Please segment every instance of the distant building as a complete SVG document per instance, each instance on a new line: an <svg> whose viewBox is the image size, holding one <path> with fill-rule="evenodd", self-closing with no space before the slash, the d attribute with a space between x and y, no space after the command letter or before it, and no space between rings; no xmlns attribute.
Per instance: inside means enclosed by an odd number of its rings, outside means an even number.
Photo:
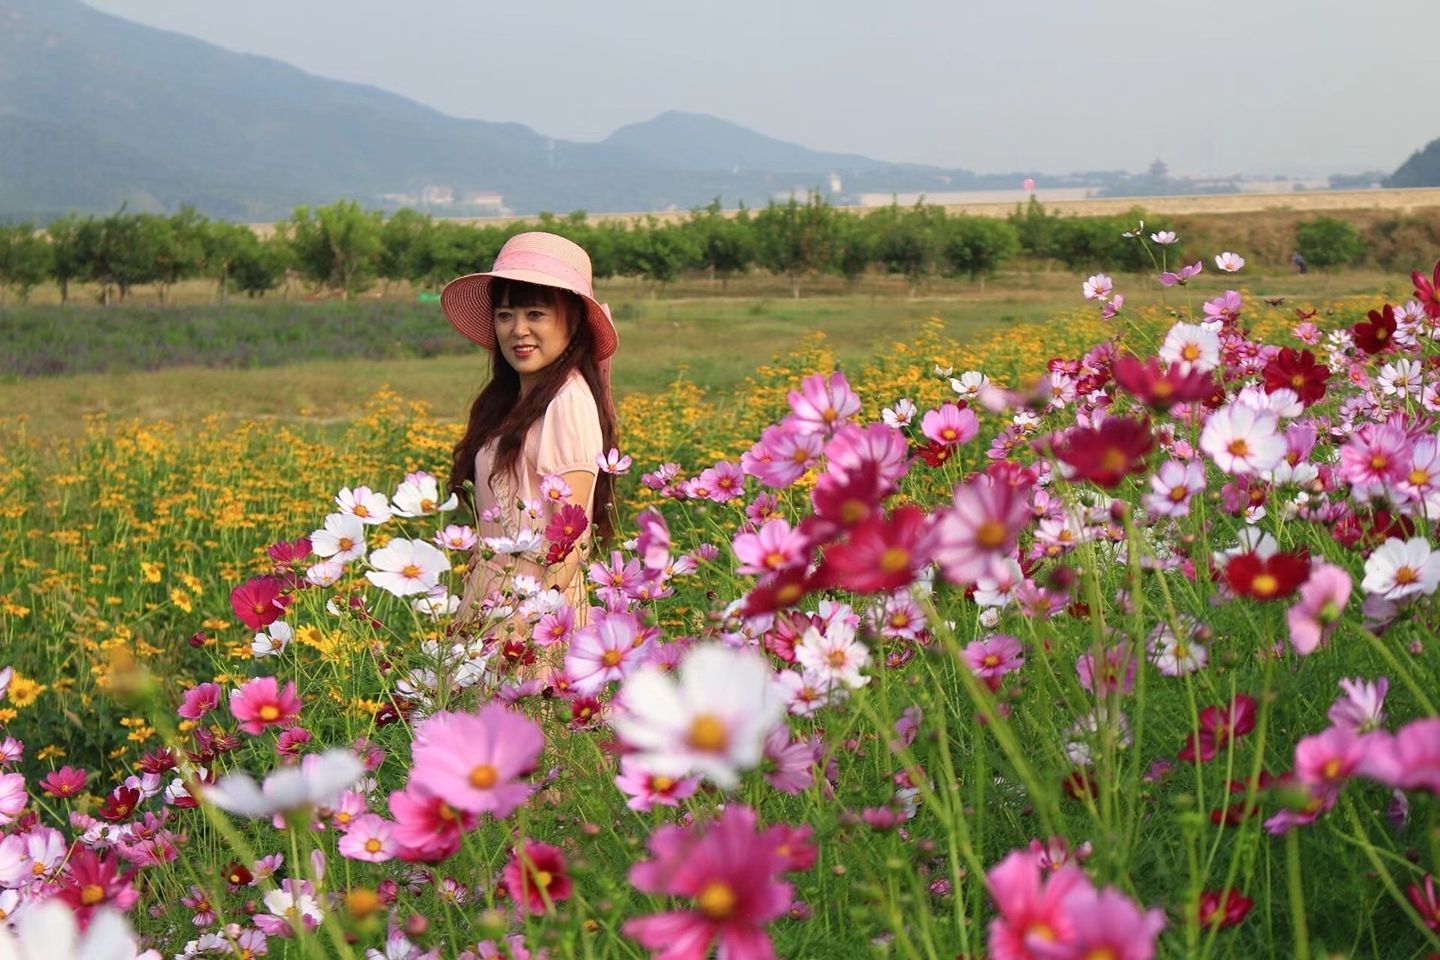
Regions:
<svg viewBox="0 0 1440 960"><path fill-rule="evenodd" d="M484 209L498 213L503 211L504 207L502 194L494 191L476 191L472 190L464 193L461 201L465 206Z"/></svg>
<svg viewBox="0 0 1440 960"><path fill-rule="evenodd" d="M424 206L448 206L454 203L455 195L453 187L442 185L427 185L420 190L420 203Z"/></svg>
<svg viewBox="0 0 1440 960"><path fill-rule="evenodd" d="M843 192L842 178L840 174L832 172L829 176L829 192L832 194L838 194Z"/></svg>

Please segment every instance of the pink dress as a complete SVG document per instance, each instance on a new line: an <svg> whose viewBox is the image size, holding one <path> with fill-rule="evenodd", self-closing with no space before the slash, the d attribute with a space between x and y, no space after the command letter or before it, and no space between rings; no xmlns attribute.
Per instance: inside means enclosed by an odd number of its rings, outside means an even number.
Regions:
<svg viewBox="0 0 1440 960"><path fill-rule="evenodd" d="M542 477L580 471L598 475L597 457L605 452L597 404L584 378L576 370L549 404L544 416L529 428L516 475L496 475L493 493L489 481L496 441L491 441L477 453L475 467L476 518L498 503L503 509L503 524L479 520L476 528L480 537L513 536L518 529L527 528L543 533L556 505L544 500L540 519L527 516L518 500L541 500ZM539 564L521 560L508 575L504 556L487 561L477 556L477 565L469 589L481 588L477 601L516 572L538 577L544 572ZM586 574L591 537L588 528L575 547L583 559L564 596L575 611L577 626L588 621L589 601ZM584 508L593 522L594 484Z"/></svg>

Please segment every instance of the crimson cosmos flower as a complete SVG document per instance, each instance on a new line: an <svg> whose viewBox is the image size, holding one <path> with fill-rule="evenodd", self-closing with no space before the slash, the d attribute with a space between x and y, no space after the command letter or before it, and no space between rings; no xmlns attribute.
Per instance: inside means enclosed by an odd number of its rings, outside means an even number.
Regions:
<svg viewBox="0 0 1440 960"><path fill-rule="evenodd" d="M1143 403L1153 409L1164 411L1176 404L1204 400L1212 393L1216 386L1210 372L1186 368L1182 363L1167 363L1163 365L1158 357L1153 357L1143 363L1134 356L1124 355L1113 363L1113 374L1117 383Z"/></svg>
<svg viewBox="0 0 1440 960"><path fill-rule="evenodd" d="M1431 279L1427 280L1420 271L1415 271L1411 274L1416 299L1424 306L1426 314L1432 318L1440 318L1440 262L1436 262Z"/></svg>
<svg viewBox="0 0 1440 960"><path fill-rule="evenodd" d="M232 591L231 598L232 608L239 619L251 630L260 630L279 619L287 602L283 596L280 580L272 576L260 576L247 581Z"/></svg>
<svg viewBox="0 0 1440 960"><path fill-rule="evenodd" d="M1155 443L1148 421L1112 416L1103 421L1099 428L1077 427L1067 432L1055 447L1055 456L1075 470L1077 479L1089 480L1105 488L1114 488L1127 474L1145 471L1145 458Z"/></svg>
<svg viewBox="0 0 1440 960"><path fill-rule="evenodd" d="M1183 762L1207 762L1214 759L1218 751L1225 749L1234 740L1252 731L1255 725L1257 702L1249 695L1237 694L1226 708L1211 705L1199 713L1199 731L1188 736L1185 745L1177 757Z"/></svg>
<svg viewBox="0 0 1440 960"><path fill-rule="evenodd" d="M1226 582L1237 595L1252 597L1259 600L1276 600L1290 595L1308 578L1310 571L1310 558L1307 550L1277 553L1263 559L1251 551L1231 557L1224 571Z"/></svg>
<svg viewBox="0 0 1440 960"><path fill-rule="evenodd" d="M1298 352L1286 346L1266 366L1263 371L1265 389L1267 393L1273 393L1280 389L1288 388L1295 392L1305 406L1309 407L1323 398L1331 372L1327 366L1318 363L1313 353L1307 349Z"/></svg>
<svg viewBox="0 0 1440 960"><path fill-rule="evenodd" d="M858 593L889 593L913 582L919 569L929 562L936 534L924 510L914 504L896 508L888 518L875 515L853 528L846 542L827 547L822 565L815 573L815 582L827 587L836 587Z"/></svg>
<svg viewBox="0 0 1440 960"><path fill-rule="evenodd" d="M1355 324L1351 329L1352 337L1356 345L1369 354L1376 354L1391 348L1397 327L1393 307L1387 304L1381 311L1370 310L1366 320Z"/></svg>
<svg viewBox="0 0 1440 960"><path fill-rule="evenodd" d="M130 787L120 786L107 796L97 813L100 818L112 822L118 822L126 820L133 814L141 799L140 791Z"/></svg>
<svg viewBox="0 0 1440 960"><path fill-rule="evenodd" d="M1222 891L1202 891L1197 908L1197 917L1199 925L1203 928L1214 927L1218 929L1237 925L1244 920L1253 906L1254 901L1233 889L1228 888Z"/></svg>

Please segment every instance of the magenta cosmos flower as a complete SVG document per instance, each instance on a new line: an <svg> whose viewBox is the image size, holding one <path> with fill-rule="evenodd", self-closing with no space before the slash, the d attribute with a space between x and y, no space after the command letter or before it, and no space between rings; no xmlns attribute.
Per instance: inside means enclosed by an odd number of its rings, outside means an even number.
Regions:
<svg viewBox="0 0 1440 960"><path fill-rule="evenodd" d="M846 541L829 547L825 552L824 561L815 575L817 583L859 593L891 593L913 582L921 569L930 562L938 537L937 530L930 517L919 507L907 505L896 508L888 518L873 516L854 527Z"/></svg>
<svg viewBox="0 0 1440 960"><path fill-rule="evenodd" d="M477 715L441 711L429 718L416 730L413 778L416 785L456 809L476 813L490 813L499 818L507 817L529 797L530 786L515 779L533 770L544 744L542 731L536 723L495 703L483 707Z"/></svg>
<svg viewBox="0 0 1440 960"><path fill-rule="evenodd" d="M706 960L715 944L727 960L773 960L775 953L765 926L788 910L792 901L792 886L776 877L792 865L769 833L758 833L755 812L743 806L732 806L707 827L663 826L655 831L648 844L654 858L632 866L629 881L641 891L657 895L683 897L691 902L684 908L628 920L622 931L654 952L655 960Z"/></svg>
<svg viewBox="0 0 1440 960"><path fill-rule="evenodd" d="M1084 956L1058 952L1076 941L1073 920L1065 905L1067 897L1080 888L1089 887L1089 881L1080 869L1072 865L1064 865L1046 880L1035 856L1028 851L1018 850L1010 853L986 874L989 890L999 912L989 927L989 949L995 960L1029 960L1043 955L1034 946L1058 950L1056 956Z"/></svg>
<svg viewBox="0 0 1440 960"><path fill-rule="evenodd" d="M297 694L294 682L288 682L282 691L274 677L259 677L248 681L241 687L231 692L230 704L231 710L243 730L252 735L258 735L268 727L289 725L298 719L301 708L301 701Z"/></svg>

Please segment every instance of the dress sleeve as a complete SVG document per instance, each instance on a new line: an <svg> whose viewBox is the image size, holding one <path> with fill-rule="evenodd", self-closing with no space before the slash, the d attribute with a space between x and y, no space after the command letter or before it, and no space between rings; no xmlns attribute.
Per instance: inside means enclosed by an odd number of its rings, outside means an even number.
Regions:
<svg viewBox="0 0 1440 960"><path fill-rule="evenodd" d="M536 458L536 469L540 476L576 471L599 472L595 459L604 452L598 407L587 385L582 380L569 385L551 401L542 421Z"/></svg>

